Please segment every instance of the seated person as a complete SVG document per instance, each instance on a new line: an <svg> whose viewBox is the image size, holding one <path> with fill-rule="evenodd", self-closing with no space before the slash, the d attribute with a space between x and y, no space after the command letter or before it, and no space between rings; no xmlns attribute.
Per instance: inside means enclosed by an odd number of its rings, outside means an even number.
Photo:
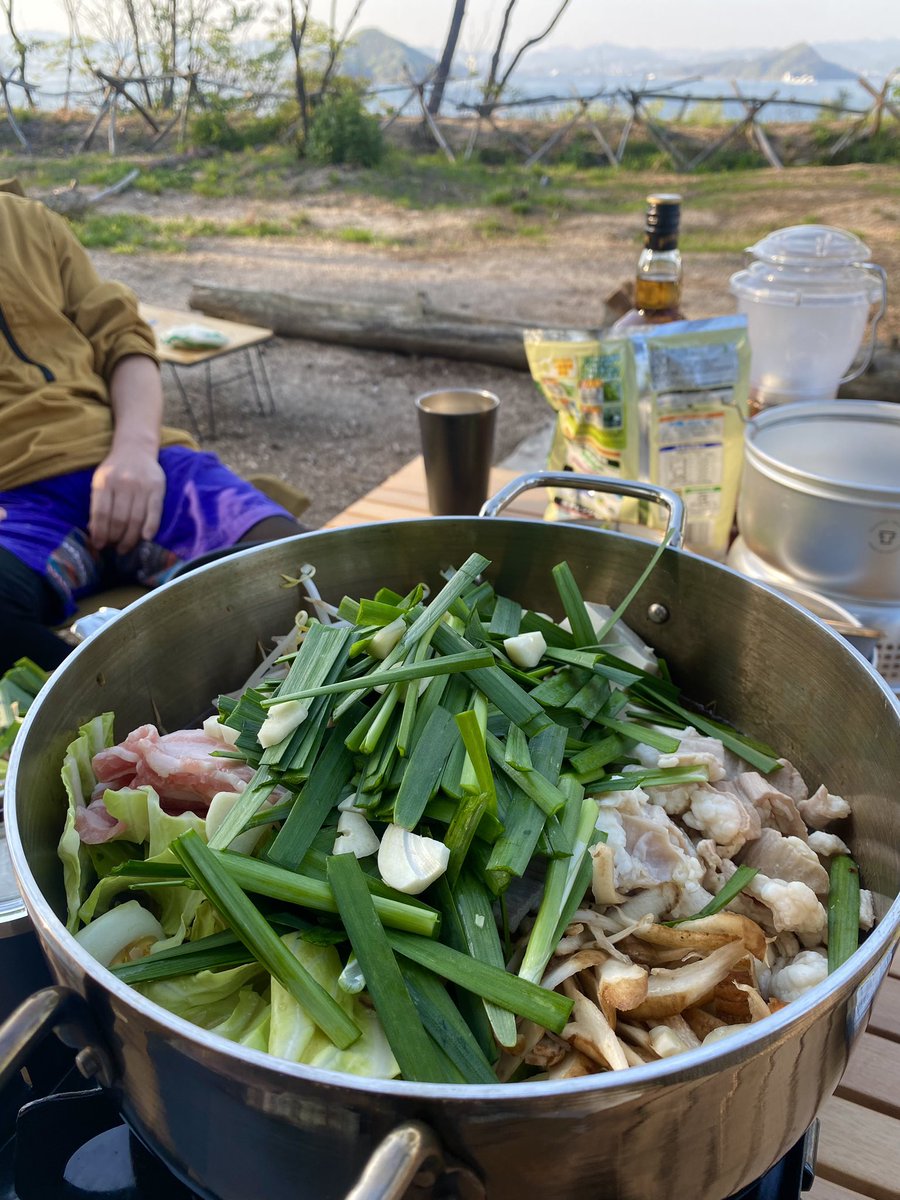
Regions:
<svg viewBox="0 0 900 1200"><path fill-rule="evenodd" d="M163 398L153 332L139 316L135 296L121 284L102 280L65 221L38 202L25 198L16 180L0 185L0 674L22 655L51 670L72 648L49 629L74 613L79 598L118 583L153 585L167 579L180 563L239 542L268 541L302 532L294 517L225 467L213 454L201 453L188 433L161 426Z"/></svg>

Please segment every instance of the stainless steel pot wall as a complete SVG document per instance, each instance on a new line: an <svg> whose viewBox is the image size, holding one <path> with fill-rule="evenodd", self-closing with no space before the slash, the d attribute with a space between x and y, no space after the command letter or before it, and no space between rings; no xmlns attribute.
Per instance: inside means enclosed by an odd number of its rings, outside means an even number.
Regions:
<svg viewBox="0 0 900 1200"><path fill-rule="evenodd" d="M839 1077L889 962L900 920L900 854L897 790L900 773L900 710L883 683L847 644L796 606L725 568L682 552L668 551L629 612L629 621L663 655L694 698L785 752L815 785L822 779L854 804L853 840L867 886L876 892L881 922L858 953L826 983L758 1028L720 1045L626 1072L557 1083L462 1087L370 1081L286 1064L216 1038L148 1003L87 956L59 922L64 900L56 851L64 804L58 768L74 727L98 712L113 709L119 736L157 712L163 726L173 729L205 712L217 691L236 687L255 665L258 642L290 627L297 595L280 587L280 575L312 561L325 596L364 595L385 584L401 590L478 550L494 561L490 574L502 591L547 611L559 612L549 570L567 559L588 598L615 604L623 597L654 549L642 541L588 529L499 519L445 518L317 533L247 552L196 572L141 601L76 651L34 705L16 749L8 790L10 843L22 892L57 979L86 999L96 1026L89 1063L119 1096L124 1113L139 1135L202 1195L229 1200L325 1200L345 1196L379 1141L401 1122L420 1120L434 1130L450 1162L467 1180L460 1194L510 1200L532 1195L577 1200L608 1196L634 1200L662 1194L721 1200L759 1175L800 1136Z"/></svg>
<svg viewBox="0 0 900 1200"><path fill-rule="evenodd" d="M747 547L768 564L783 571L797 582L829 595L900 602L900 406L886 402L851 400L793 404L766 410L746 426L745 463L738 501L738 524Z"/></svg>

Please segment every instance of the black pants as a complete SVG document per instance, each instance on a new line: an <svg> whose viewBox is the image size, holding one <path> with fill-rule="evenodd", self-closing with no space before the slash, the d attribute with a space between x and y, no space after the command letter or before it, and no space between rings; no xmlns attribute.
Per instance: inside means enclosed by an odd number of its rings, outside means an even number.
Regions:
<svg viewBox="0 0 900 1200"><path fill-rule="evenodd" d="M47 627L58 622L62 616L62 607L59 599L44 578L5 548L0 546L0 675L20 658L27 657L45 669L51 670L61 663L72 648Z"/></svg>

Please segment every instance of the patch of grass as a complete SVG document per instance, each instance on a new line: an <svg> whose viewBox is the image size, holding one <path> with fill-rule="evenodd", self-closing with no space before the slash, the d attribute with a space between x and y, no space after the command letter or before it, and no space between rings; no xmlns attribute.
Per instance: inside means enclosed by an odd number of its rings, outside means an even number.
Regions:
<svg viewBox="0 0 900 1200"><path fill-rule="evenodd" d="M353 226L348 226L338 229L337 234L339 240L350 243L367 244L374 244L377 240L377 235L370 230L364 228Z"/></svg>
<svg viewBox="0 0 900 1200"><path fill-rule="evenodd" d="M137 214L112 214L92 213L73 223L78 237L86 247L110 249L113 253L128 254L149 250L161 253L175 253L186 249L193 239L210 237L253 238L294 236L310 228L311 222L306 214L298 214L284 221L255 219L223 223L193 217L160 220Z"/></svg>

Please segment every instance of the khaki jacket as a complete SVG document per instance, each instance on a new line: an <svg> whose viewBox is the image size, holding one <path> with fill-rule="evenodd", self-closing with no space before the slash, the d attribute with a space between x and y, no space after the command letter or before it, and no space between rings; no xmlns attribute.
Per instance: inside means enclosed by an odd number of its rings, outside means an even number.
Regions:
<svg viewBox="0 0 900 1200"><path fill-rule="evenodd" d="M126 355L156 356L153 330L139 317L135 295L123 285L102 280L63 219L38 202L13 193L17 186L14 180L0 189L0 491L99 464L110 450L113 421L106 384L117 362ZM162 445L196 445L187 433L163 428Z"/></svg>

